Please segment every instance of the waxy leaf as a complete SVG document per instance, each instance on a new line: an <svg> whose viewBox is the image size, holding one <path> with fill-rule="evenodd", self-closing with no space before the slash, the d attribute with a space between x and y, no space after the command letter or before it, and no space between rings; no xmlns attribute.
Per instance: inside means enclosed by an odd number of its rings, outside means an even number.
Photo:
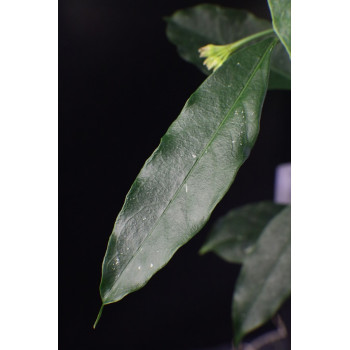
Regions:
<svg viewBox="0 0 350 350"><path fill-rule="evenodd" d="M268 0L269 5L273 23L273 28L288 52L289 56L291 56L291 0Z"/></svg>
<svg viewBox="0 0 350 350"><path fill-rule="evenodd" d="M235 346L239 344L245 334L260 326L274 315L283 302L290 295L291 281L291 222L290 220L291 210L289 205L273 218L266 227L257 242L253 251L244 259L243 266L236 284L233 301L233 314L234 338Z"/></svg>
<svg viewBox="0 0 350 350"><path fill-rule="evenodd" d="M289 90L291 87L291 63L290 58L283 45L279 42L275 47L272 54L271 61L271 69L268 88L271 90L276 89L282 89Z"/></svg>
<svg viewBox="0 0 350 350"><path fill-rule="evenodd" d="M204 59L199 57L198 49L203 46L210 44L222 45L231 43L248 36L265 30L271 28L271 23L263 19L258 18L252 14L246 11L222 7L217 5L203 4L177 11L171 16L166 18L167 24L166 34L170 42L177 46L178 53L183 59L196 65L201 71L207 75L211 73L203 64ZM290 58L283 48L279 50L280 43L275 48L271 60L271 72L269 84L269 89L290 89Z"/></svg>
<svg viewBox="0 0 350 350"><path fill-rule="evenodd" d="M266 91L269 72L269 59L277 38L271 38L246 48L233 55L195 91L186 103L178 118L170 127L163 137L159 146L145 164L128 193L123 207L117 218L114 228L109 240L105 257L103 262L100 292L103 304L113 303L146 284L151 277L168 262L175 252L201 229L209 218L212 211L230 187L241 165L247 158L258 135L261 110Z"/></svg>
<svg viewBox="0 0 350 350"><path fill-rule="evenodd" d="M265 227L271 219L285 207L285 206L268 201L250 204L232 210L227 214L218 220L209 234L208 239L200 250L200 254L204 254L208 252L214 252L219 256L225 260L232 263L241 263L246 256L253 250L256 242Z"/></svg>

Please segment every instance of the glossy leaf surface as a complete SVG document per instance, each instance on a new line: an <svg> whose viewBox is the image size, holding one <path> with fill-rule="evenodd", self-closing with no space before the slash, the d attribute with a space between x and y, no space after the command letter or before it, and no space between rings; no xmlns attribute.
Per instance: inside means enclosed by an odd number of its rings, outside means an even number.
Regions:
<svg viewBox="0 0 350 350"><path fill-rule="evenodd" d="M273 23L273 28L288 52L289 56L291 56L291 0L268 0L269 5L272 19Z"/></svg>
<svg viewBox="0 0 350 350"><path fill-rule="evenodd" d="M214 252L226 261L234 263L241 263L246 256L252 251L258 238L269 221L285 207L268 201L257 203L249 204L240 208L234 209L217 221L210 233L207 240L201 249L199 254L204 254L208 252Z"/></svg>
<svg viewBox="0 0 350 350"><path fill-rule="evenodd" d="M244 335L260 326L274 315L283 302L290 295L291 281L291 223L290 218L291 212L290 205L284 209L271 220L259 238L254 249L245 259L236 286L233 301L233 313L234 335L235 344L238 345L244 336Z"/></svg>
<svg viewBox="0 0 350 350"><path fill-rule="evenodd" d="M207 75L211 73L203 64L203 59L199 57L198 49L201 47L210 43L220 45L231 43L248 36L267 29L271 28L271 23L263 19L261 19L246 11L222 7L217 5L204 4L177 11L170 17L166 18L167 24L167 29L166 31L169 41L176 45L179 54L183 59L196 65L201 71ZM290 89L290 60L288 55L284 49L280 50L277 44L271 59L271 73L270 77L269 88L274 89Z"/></svg>
<svg viewBox="0 0 350 350"><path fill-rule="evenodd" d="M127 294L140 288L160 269L168 262L175 252L201 229L208 219L212 211L231 185L237 172L250 153L258 134L260 114L268 82L270 54L277 39L271 38L246 48L231 57L196 90L186 103L178 118L170 127L163 137L159 146L145 164L128 193L123 207L117 218L113 231L110 237L103 265L100 289L103 305L121 300Z"/></svg>

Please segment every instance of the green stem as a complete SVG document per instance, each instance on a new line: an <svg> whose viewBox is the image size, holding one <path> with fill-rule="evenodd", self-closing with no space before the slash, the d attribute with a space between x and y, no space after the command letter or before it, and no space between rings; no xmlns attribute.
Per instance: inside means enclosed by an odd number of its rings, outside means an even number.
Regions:
<svg viewBox="0 0 350 350"><path fill-rule="evenodd" d="M104 304L103 303L100 309L97 317L95 322L93 326L94 330L96 328L97 324L99 321L102 314L103 308L104 308Z"/></svg>
<svg viewBox="0 0 350 350"><path fill-rule="evenodd" d="M237 41L231 44L229 44L230 49L231 47L236 49L241 46L255 39L274 33L274 29L270 28L272 29L265 30L251 35Z"/></svg>

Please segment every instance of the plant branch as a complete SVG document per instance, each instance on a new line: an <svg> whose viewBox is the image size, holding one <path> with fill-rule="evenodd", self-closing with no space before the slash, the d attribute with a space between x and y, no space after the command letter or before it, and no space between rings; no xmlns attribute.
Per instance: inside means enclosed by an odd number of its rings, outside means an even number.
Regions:
<svg viewBox="0 0 350 350"><path fill-rule="evenodd" d="M278 314L275 319L274 322L276 325L277 329L269 332L257 338L251 342L249 343L240 344L237 350L259 350L263 347L269 344L274 343L287 337L287 330L285 325L282 319ZM235 350L234 345L232 349L233 350Z"/></svg>

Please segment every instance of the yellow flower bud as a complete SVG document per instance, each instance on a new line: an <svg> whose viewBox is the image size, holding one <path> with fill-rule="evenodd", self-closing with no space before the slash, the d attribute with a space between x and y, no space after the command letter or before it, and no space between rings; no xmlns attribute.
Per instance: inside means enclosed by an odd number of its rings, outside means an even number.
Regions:
<svg viewBox="0 0 350 350"><path fill-rule="evenodd" d="M235 42L229 44L223 45L219 45L209 44L203 47L199 48L200 57L205 57L203 64L207 66L208 70L212 69L215 71L225 62L230 55L243 46L251 41L264 36L269 35L274 35L273 29L267 29L267 30L250 35Z"/></svg>
<svg viewBox="0 0 350 350"><path fill-rule="evenodd" d="M231 44L225 45L217 45L209 44L203 47L202 47L198 50L200 54L200 57L206 57L206 58L203 63L203 64L207 66L208 70L214 69L213 70L215 71L225 62L232 52L234 52L236 48L235 45Z"/></svg>

